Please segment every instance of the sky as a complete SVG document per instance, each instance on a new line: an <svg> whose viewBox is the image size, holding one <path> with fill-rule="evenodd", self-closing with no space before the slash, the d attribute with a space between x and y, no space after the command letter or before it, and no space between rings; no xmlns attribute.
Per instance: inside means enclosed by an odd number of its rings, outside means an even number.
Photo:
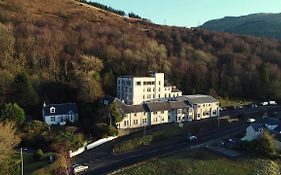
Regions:
<svg viewBox="0 0 281 175"><path fill-rule="evenodd" d="M92 1L101 3L105 5L108 5L116 9L125 11L126 13L133 12L144 18L148 18L153 22L158 24L179 26L188 27L195 27L202 24L208 20L221 18L227 16L238 16L251 14L256 13L281 13L281 0L90 0Z"/></svg>

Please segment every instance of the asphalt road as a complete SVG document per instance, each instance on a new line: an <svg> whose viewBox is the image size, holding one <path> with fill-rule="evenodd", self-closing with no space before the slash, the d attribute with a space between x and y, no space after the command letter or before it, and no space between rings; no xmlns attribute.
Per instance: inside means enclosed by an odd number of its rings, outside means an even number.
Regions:
<svg viewBox="0 0 281 175"><path fill-rule="evenodd" d="M153 158L157 156L182 150L186 149L216 140L221 139L225 137L230 137L233 135L244 132L246 128L249 124L245 122L239 122L224 128L219 128L206 134L202 135L197 135L198 139L191 142L186 142L184 137L176 137L163 143L158 144L145 147L143 149L130 152L127 153L115 154L109 149L107 153L99 150L99 147L95 150L88 151L83 153L75 158L75 162L82 164L86 163L89 167L88 171L83 174L94 175L106 174L127 166L149 159ZM248 117L252 115L257 114L261 115L266 112L269 113L273 113L277 111L281 111L281 107L276 106L274 107L268 107L246 108L238 109L226 111L221 111L221 116L234 115L244 115Z"/></svg>

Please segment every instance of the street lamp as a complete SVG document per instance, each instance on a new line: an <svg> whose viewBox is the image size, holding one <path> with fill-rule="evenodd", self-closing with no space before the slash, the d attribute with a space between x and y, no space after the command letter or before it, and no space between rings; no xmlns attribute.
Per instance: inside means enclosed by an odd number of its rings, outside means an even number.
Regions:
<svg viewBox="0 0 281 175"><path fill-rule="evenodd" d="M23 156L22 147L21 150L21 174L23 175L24 173L24 169Z"/></svg>

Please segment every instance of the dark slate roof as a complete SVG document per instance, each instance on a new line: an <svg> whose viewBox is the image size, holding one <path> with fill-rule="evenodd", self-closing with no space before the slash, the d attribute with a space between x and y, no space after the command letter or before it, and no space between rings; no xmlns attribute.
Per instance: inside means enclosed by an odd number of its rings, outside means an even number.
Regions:
<svg viewBox="0 0 281 175"><path fill-rule="evenodd" d="M78 109L76 104L74 103L66 103L62 104L51 104L43 106L43 108L45 116L52 115L57 115L68 114L71 110L74 114L78 114ZM53 107L55 108L55 113L50 113L50 108Z"/></svg>
<svg viewBox="0 0 281 175"><path fill-rule="evenodd" d="M169 104L170 102L171 109L179 109L186 108L190 108L191 106L185 103L187 102L184 101L170 101Z"/></svg>
<svg viewBox="0 0 281 175"><path fill-rule="evenodd" d="M279 125L280 123L281 122L277 119L273 118L266 118L264 121L265 124L272 125Z"/></svg>
<svg viewBox="0 0 281 175"><path fill-rule="evenodd" d="M273 130L276 132L281 132L281 125L280 125Z"/></svg>
<svg viewBox="0 0 281 175"><path fill-rule="evenodd" d="M196 104L207 103L214 103L219 101L217 100L213 97L209 95L203 95L199 94L197 95L189 95L177 97L178 100L182 100L187 101L191 104L190 105Z"/></svg>
<svg viewBox="0 0 281 175"><path fill-rule="evenodd" d="M170 92L182 92L180 90L176 88L172 88L172 91Z"/></svg>
<svg viewBox="0 0 281 175"><path fill-rule="evenodd" d="M117 106L118 109L122 115L128 114L129 113L133 113L146 112L146 110L144 106L144 104L136 105L127 105L118 99L114 99L116 100L114 101Z"/></svg>
<svg viewBox="0 0 281 175"><path fill-rule="evenodd" d="M146 107L150 110L148 111L155 112L160 111L171 110L171 104L170 106L169 102L149 102L144 104L148 106Z"/></svg>
<svg viewBox="0 0 281 175"><path fill-rule="evenodd" d="M274 141L275 140L276 140L280 142L281 142L281 134L279 133L275 133L277 134L273 134Z"/></svg>
<svg viewBox="0 0 281 175"><path fill-rule="evenodd" d="M106 95L99 100L103 103L104 101L108 101L108 104L112 104L115 100L117 98L112 96Z"/></svg>
<svg viewBox="0 0 281 175"><path fill-rule="evenodd" d="M253 123L249 126L253 126L252 127L255 131L259 131L259 129L263 129L263 127L264 127L262 123Z"/></svg>

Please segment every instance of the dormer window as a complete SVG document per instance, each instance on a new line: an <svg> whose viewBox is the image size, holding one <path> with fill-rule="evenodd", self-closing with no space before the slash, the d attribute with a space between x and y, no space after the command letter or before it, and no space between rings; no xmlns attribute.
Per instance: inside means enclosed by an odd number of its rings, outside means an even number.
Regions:
<svg viewBox="0 0 281 175"><path fill-rule="evenodd" d="M55 108L53 107L50 108L50 113L55 113Z"/></svg>

